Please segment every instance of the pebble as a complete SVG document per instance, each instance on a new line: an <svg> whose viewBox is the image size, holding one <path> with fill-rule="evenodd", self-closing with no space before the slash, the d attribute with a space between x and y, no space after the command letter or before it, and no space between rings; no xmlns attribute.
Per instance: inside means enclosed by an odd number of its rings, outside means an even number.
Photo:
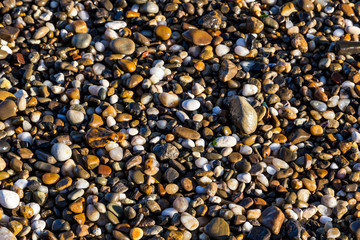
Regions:
<svg viewBox="0 0 360 240"><path fill-rule="evenodd" d="M188 41L195 45L200 46L205 46L210 44L212 40L213 39L211 35L206 32L202 30L194 29L190 29L192 30L188 30L182 34L182 35L186 41Z"/></svg>
<svg viewBox="0 0 360 240"><path fill-rule="evenodd" d="M75 35L74 36L72 39L72 45L77 48L82 49L89 47L92 39L91 35L87 33L79 33Z"/></svg>
<svg viewBox="0 0 360 240"><path fill-rule="evenodd" d="M159 95L159 98L161 102L165 107L172 108L177 107L179 104L179 98L176 94L170 93L168 93L164 92Z"/></svg>
<svg viewBox="0 0 360 240"><path fill-rule="evenodd" d="M234 123L240 130L242 132L245 134L250 134L256 131L257 125L257 115L255 110L254 109L248 102L244 97L236 96L234 96L231 100L230 108L230 112L231 118Z"/></svg>
<svg viewBox="0 0 360 240"><path fill-rule="evenodd" d="M7 240L15 240L17 239L15 235L9 230L5 227L0 227L0 234L2 237L2 239Z"/></svg>
<svg viewBox="0 0 360 240"><path fill-rule="evenodd" d="M18 206L20 202L20 198L18 194L16 192L8 190L3 189L1 190L0 191L0 205L5 208L10 209L14 209Z"/></svg>
<svg viewBox="0 0 360 240"><path fill-rule="evenodd" d="M6 100L0 103L0 111L2 114L0 116L0 120L6 120L17 115L17 106L14 101L10 100Z"/></svg>
<svg viewBox="0 0 360 240"><path fill-rule="evenodd" d="M191 231L192 231L198 228L199 226L199 222L196 218L185 212L182 212L180 220L182 224L183 224L185 228Z"/></svg>
<svg viewBox="0 0 360 240"><path fill-rule="evenodd" d="M67 144L61 143L55 143L51 148L51 153L55 158L56 160L61 161L65 161L71 158L72 154L72 152L71 148L66 145Z"/></svg>
<svg viewBox="0 0 360 240"><path fill-rule="evenodd" d="M230 230L229 225L223 218L217 217L215 218L214 218L206 225L204 229L206 234L208 234L211 238L219 240L223 239L229 236L230 234Z"/></svg>
<svg viewBox="0 0 360 240"><path fill-rule="evenodd" d="M199 101L194 99L188 99L190 100L186 100L182 102L182 106L185 110L190 111L195 111L200 108L200 104L201 105Z"/></svg>
<svg viewBox="0 0 360 240"><path fill-rule="evenodd" d="M134 53L135 49L135 44L131 39L125 38L119 38L112 40L110 43L110 47L113 52L119 54L130 55Z"/></svg>
<svg viewBox="0 0 360 240"><path fill-rule="evenodd" d="M235 137L231 136L223 136L215 139L213 143L214 147L218 148L222 148L233 147L237 144L237 141Z"/></svg>

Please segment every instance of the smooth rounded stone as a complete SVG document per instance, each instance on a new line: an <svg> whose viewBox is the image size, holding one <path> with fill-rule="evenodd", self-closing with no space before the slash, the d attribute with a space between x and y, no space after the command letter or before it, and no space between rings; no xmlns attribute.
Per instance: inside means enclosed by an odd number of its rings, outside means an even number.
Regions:
<svg viewBox="0 0 360 240"><path fill-rule="evenodd" d="M236 46L234 50L235 54L240 55L238 56L244 57L250 53L250 52L246 47L242 46Z"/></svg>
<svg viewBox="0 0 360 240"><path fill-rule="evenodd" d="M128 38L119 38L112 40L110 43L110 47L113 52L119 54L130 55L134 53L135 49L135 45L134 41Z"/></svg>
<svg viewBox="0 0 360 240"><path fill-rule="evenodd" d="M270 229L272 233L277 234L275 235L279 234L280 231L283 223L285 219L285 215L283 213L278 207L275 206L271 206L267 208L261 213L261 216L259 220L262 224Z"/></svg>
<svg viewBox="0 0 360 240"><path fill-rule="evenodd" d="M16 236L7 228L5 227L0 227L0 235L2 240L17 240Z"/></svg>
<svg viewBox="0 0 360 240"><path fill-rule="evenodd" d="M327 105L324 103L320 101L315 100L311 100L313 101L310 101L311 106L316 110L320 112L323 112L327 110Z"/></svg>
<svg viewBox="0 0 360 240"><path fill-rule="evenodd" d="M237 175L237 180L241 182L248 183L252 182L251 181L251 174L249 173L241 173Z"/></svg>
<svg viewBox="0 0 360 240"><path fill-rule="evenodd" d="M70 230L70 226L69 222L68 222L63 219L55 219L57 220L53 221L52 226L52 230L55 231L66 231Z"/></svg>
<svg viewBox="0 0 360 240"><path fill-rule="evenodd" d="M33 39L40 39L46 36L50 30L47 26L42 26L44 27L39 28L35 33L33 36Z"/></svg>
<svg viewBox="0 0 360 240"><path fill-rule="evenodd" d="M174 134L180 137L187 139L196 140L200 139L201 135L196 131L192 129L184 127L176 127L174 130Z"/></svg>
<svg viewBox="0 0 360 240"><path fill-rule="evenodd" d="M285 3L280 9L280 12L281 16L287 17L291 15L292 13L297 12L297 11L293 2L287 2L289 3Z"/></svg>
<svg viewBox="0 0 360 240"><path fill-rule="evenodd" d="M0 140L0 153L5 153L10 151L11 147L9 143L3 140Z"/></svg>
<svg viewBox="0 0 360 240"><path fill-rule="evenodd" d="M215 51L216 55L220 57L221 57L227 54L230 50L231 49L227 46L222 44L220 44L216 46Z"/></svg>
<svg viewBox="0 0 360 240"><path fill-rule="evenodd" d="M230 229L229 225L223 218L217 217L215 218L213 218L204 228L205 233L210 237L214 239L219 240L227 239L227 238L230 234Z"/></svg>
<svg viewBox="0 0 360 240"><path fill-rule="evenodd" d="M237 144L237 141L235 137L231 136L224 136L216 138L213 142L214 147L218 148L222 148L233 147Z"/></svg>
<svg viewBox="0 0 360 240"><path fill-rule="evenodd" d="M39 214L41 209L40 210L40 205L38 203L32 202L26 205L30 207L33 209L34 215L35 215Z"/></svg>
<svg viewBox="0 0 360 240"><path fill-rule="evenodd" d="M196 29L190 29L183 33L182 35L185 40L195 45L200 46L204 46L208 45L212 42L212 38L213 39L211 35L205 31Z"/></svg>
<svg viewBox="0 0 360 240"><path fill-rule="evenodd" d="M329 230L328 228L326 235L327 239L335 239L339 237L340 237L341 233L339 229L337 228L330 228Z"/></svg>
<svg viewBox="0 0 360 240"><path fill-rule="evenodd" d="M182 212L180 220L182 224L183 224L185 228L191 231L192 231L198 228L199 226L199 221L194 217L189 214L190 213Z"/></svg>
<svg viewBox="0 0 360 240"><path fill-rule="evenodd" d="M338 202L334 196L328 195L324 195L323 197L322 195L321 202L322 204L330 208L334 208L336 207Z"/></svg>
<svg viewBox="0 0 360 240"><path fill-rule="evenodd" d="M179 98L176 94L163 92L163 93L160 94L159 97L160 102L166 107L171 108L177 107L179 103Z"/></svg>
<svg viewBox="0 0 360 240"><path fill-rule="evenodd" d="M297 198L299 201L308 202L309 198L310 198L311 192L309 190L305 189L300 189L297 193Z"/></svg>
<svg viewBox="0 0 360 240"><path fill-rule="evenodd" d="M126 27L127 25L128 24L124 21L113 21L111 22L107 22L105 25L106 28L109 28L113 30L118 30Z"/></svg>
<svg viewBox="0 0 360 240"><path fill-rule="evenodd" d="M72 154L72 151L70 147L63 143L57 143L53 145L51 149L51 153L55 158L58 161L65 161L71 158Z"/></svg>
<svg viewBox="0 0 360 240"><path fill-rule="evenodd" d="M109 151L110 158L116 161L118 161L122 160L123 156L123 149L121 147L117 147Z"/></svg>
<svg viewBox="0 0 360 240"><path fill-rule="evenodd" d="M249 96L255 95L258 91L258 89L255 85L251 84L245 84L242 90L242 95L246 97Z"/></svg>
<svg viewBox="0 0 360 240"><path fill-rule="evenodd" d="M0 49L0 60L6 59L6 57L7 57L9 53L7 51ZM0 99L3 100L5 99Z"/></svg>
<svg viewBox="0 0 360 240"><path fill-rule="evenodd" d="M159 12L159 7L155 2L151 2L150 1L146 2L147 3L141 5L140 8L140 12L146 13L150 13L155 14Z"/></svg>
<svg viewBox="0 0 360 240"><path fill-rule="evenodd" d="M155 35L160 39L166 41L164 40L168 40L171 36L172 32L170 28L166 26L162 25L161 25L157 27L156 27L155 31Z"/></svg>
<svg viewBox="0 0 360 240"><path fill-rule="evenodd" d="M185 110L190 111L195 111L200 108L200 104L201 105L199 101L194 99L188 99L190 100L186 100L182 102L182 106Z"/></svg>
<svg viewBox="0 0 360 240"><path fill-rule="evenodd" d="M10 209L14 209L18 206L20 202L20 198L18 194L15 192L8 190L0 190L0 205L5 208Z"/></svg>
<svg viewBox="0 0 360 240"><path fill-rule="evenodd" d="M187 210L189 206L189 202L186 198L182 197L179 197L174 200L173 205L174 209L181 213L186 211Z"/></svg>
<svg viewBox="0 0 360 240"><path fill-rule="evenodd" d="M46 173L44 174L43 174L42 178L42 182L47 185L51 185L57 183L59 181L60 177L60 175L56 173Z"/></svg>
<svg viewBox="0 0 360 240"><path fill-rule="evenodd" d="M99 220L100 216L100 214L94 206L94 205L91 204L87 206L86 211L86 215L87 219L94 222L98 220Z"/></svg>
<svg viewBox="0 0 360 240"><path fill-rule="evenodd" d="M276 157L272 158L272 161L271 161L274 166L280 169L287 169L289 168L289 164L285 161L278 158L274 158Z"/></svg>
<svg viewBox="0 0 360 240"><path fill-rule="evenodd" d="M239 128L242 133L246 134L250 134L256 131L258 119L257 114L254 108L247 102L246 98L239 96L234 96L231 98L230 109L230 114L231 118L235 125Z"/></svg>
<svg viewBox="0 0 360 240"><path fill-rule="evenodd" d="M313 10L314 10L314 5L312 1L310 0L299 0L298 3L299 7L301 7L304 11L309 12Z"/></svg>
<svg viewBox="0 0 360 240"><path fill-rule="evenodd" d="M350 224L350 229L353 234L354 234L356 239L360 239L360 221L355 221Z"/></svg>
<svg viewBox="0 0 360 240"><path fill-rule="evenodd" d="M74 35L72 39L72 45L77 48L81 49L85 49L85 48L89 47L92 39L91 35L87 33L79 33L75 35Z"/></svg>
<svg viewBox="0 0 360 240"><path fill-rule="evenodd" d="M137 184L143 184L145 180L145 175L139 170L135 171L132 175L132 180ZM171 169L170 167L169 169Z"/></svg>
<svg viewBox="0 0 360 240"><path fill-rule="evenodd" d="M360 28L356 26L349 26L345 28L346 32L350 33L348 34L360 35Z"/></svg>
<svg viewBox="0 0 360 240"><path fill-rule="evenodd" d="M6 100L0 103L0 120L2 120L3 121L8 119L9 118L13 117L17 115L17 106L15 102L11 100Z"/></svg>
<svg viewBox="0 0 360 240"><path fill-rule="evenodd" d="M80 111L74 110L71 110L67 111L67 112L66 116L68 120L71 124L80 124L84 121L84 117L85 117L83 113Z"/></svg>

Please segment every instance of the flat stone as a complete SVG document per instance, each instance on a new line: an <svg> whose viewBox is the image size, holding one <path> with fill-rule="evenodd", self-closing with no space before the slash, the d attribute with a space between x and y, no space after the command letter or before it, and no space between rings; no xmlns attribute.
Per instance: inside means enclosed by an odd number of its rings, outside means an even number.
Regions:
<svg viewBox="0 0 360 240"><path fill-rule="evenodd" d="M228 237L230 234L230 229L229 225L223 218L217 217L215 218L214 218L206 225L204 229L206 234L210 236L212 238L218 240L223 240L228 239Z"/></svg>
<svg viewBox="0 0 360 240"><path fill-rule="evenodd" d="M290 134L289 138L292 144L295 144L306 141L307 140L311 137L311 134L308 133L303 130L303 129L300 128L294 131L294 132Z"/></svg>
<svg viewBox="0 0 360 240"><path fill-rule="evenodd" d="M38 39L40 39L46 36L50 30L47 26L42 26L44 27L39 28L35 33L33 36L33 38L37 40Z"/></svg>
<svg viewBox="0 0 360 240"><path fill-rule="evenodd" d="M135 50L135 44L131 39L125 38L119 38L112 40L110 43L110 47L113 52L118 54L131 55Z"/></svg>
<svg viewBox="0 0 360 240"><path fill-rule="evenodd" d="M174 129L175 136L176 135L183 138L188 139L196 140L200 139L201 135L196 131L192 129L184 127L178 127Z"/></svg>
<svg viewBox="0 0 360 240"><path fill-rule="evenodd" d="M192 30L188 30L182 34L183 38L187 41L190 42L195 45L200 46L204 46L208 45L212 42L212 38L213 39L211 35L205 31L196 29L190 29Z"/></svg>
<svg viewBox="0 0 360 240"><path fill-rule="evenodd" d="M10 26L6 26L0 29L0 39L2 39L8 42L11 42L15 40L18 36L21 30L15 27Z"/></svg>
<svg viewBox="0 0 360 240"><path fill-rule="evenodd" d="M80 34L76 34L72 39L72 45L77 48L82 49L86 48L90 45L92 38L90 34L86 33L78 33Z"/></svg>
<svg viewBox="0 0 360 240"><path fill-rule="evenodd" d="M90 147L95 148L105 147L105 145L111 141L117 141L118 139L118 135L112 131L108 130L104 128L91 128L87 133L85 136L85 138L87 143Z"/></svg>
<svg viewBox="0 0 360 240"><path fill-rule="evenodd" d="M242 133L246 134L250 134L254 132L256 130L258 118L255 110L247 101L244 97L239 96L235 96L231 98L230 109L230 114L231 118L235 125L239 128Z"/></svg>

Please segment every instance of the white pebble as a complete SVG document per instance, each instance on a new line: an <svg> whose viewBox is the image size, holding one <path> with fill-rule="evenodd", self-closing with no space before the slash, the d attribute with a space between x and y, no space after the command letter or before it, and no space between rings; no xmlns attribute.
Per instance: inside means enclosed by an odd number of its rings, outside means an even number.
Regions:
<svg viewBox="0 0 360 240"><path fill-rule="evenodd" d="M185 110L190 111L195 111L200 108L200 102L197 100L193 99L189 99L187 100L186 100L182 102L182 106Z"/></svg>
<svg viewBox="0 0 360 240"><path fill-rule="evenodd" d="M57 143L53 145L51 149L51 154L57 159L55 160L61 161L65 161L71 158L72 154L72 151L70 147L63 143Z"/></svg>
<svg viewBox="0 0 360 240"><path fill-rule="evenodd" d="M20 198L18 194L16 192L8 190L0 190L0 205L5 208L10 209L14 209L18 206L20 202Z"/></svg>
<svg viewBox="0 0 360 240"><path fill-rule="evenodd" d="M215 148L222 148L233 147L235 146L237 142L235 137L231 136L224 136L216 138L213 142L213 144Z"/></svg>
<svg viewBox="0 0 360 240"><path fill-rule="evenodd" d="M242 46L236 46L234 50L237 55L241 56L245 56L249 54L250 52L248 49Z"/></svg>
<svg viewBox="0 0 360 240"><path fill-rule="evenodd" d="M118 161L122 160L123 156L123 149L120 147L119 147L112 149L109 153L109 154L111 158L112 159L116 161Z"/></svg>
<svg viewBox="0 0 360 240"><path fill-rule="evenodd" d="M252 84L245 84L242 90L242 95L246 97L249 96L255 95L258 91L258 90L257 86L256 86Z"/></svg>
<svg viewBox="0 0 360 240"><path fill-rule="evenodd" d="M215 51L216 55L220 57L221 57L227 54L230 50L231 49L227 46L222 44L220 44L216 46Z"/></svg>

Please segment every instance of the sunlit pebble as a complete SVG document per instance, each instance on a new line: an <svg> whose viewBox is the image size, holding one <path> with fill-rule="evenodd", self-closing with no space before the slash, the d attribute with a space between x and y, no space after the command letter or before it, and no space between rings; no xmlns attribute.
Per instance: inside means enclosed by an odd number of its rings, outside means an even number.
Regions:
<svg viewBox="0 0 360 240"><path fill-rule="evenodd" d="M95 45L95 49L100 52L104 52L105 51L105 47L103 43L101 42L96 42Z"/></svg>
<svg viewBox="0 0 360 240"><path fill-rule="evenodd" d="M353 26L353 22L349 19L344 19L345 25L346 27L351 26Z"/></svg>
<svg viewBox="0 0 360 240"><path fill-rule="evenodd" d="M85 21L89 20L90 16L89 13L83 10L79 12L78 15L80 19Z"/></svg>
<svg viewBox="0 0 360 240"><path fill-rule="evenodd" d="M249 54L250 52L248 49L242 46L236 46L234 50L237 55L241 56L245 56Z"/></svg>
<svg viewBox="0 0 360 240"><path fill-rule="evenodd" d="M215 51L216 55L220 57L224 56L226 54L230 51L230 48L228 46L221 44L220 44L216 46Z"/></svg>
<svg viewBox="0 0 360 240"><path fill-rule="evenodd" d="M340 29L336 29L333 33L334 36L338 37L342 37L344 34L344 30Z"/></svg>
<svg viewBox="0 0 360 240"><path fill-rule="evenodd" d="M112 141L108 143L105 145L105 148L108 152L111 151L111 150L116 148L119 147L119 144L115 142Z"/></svg>

